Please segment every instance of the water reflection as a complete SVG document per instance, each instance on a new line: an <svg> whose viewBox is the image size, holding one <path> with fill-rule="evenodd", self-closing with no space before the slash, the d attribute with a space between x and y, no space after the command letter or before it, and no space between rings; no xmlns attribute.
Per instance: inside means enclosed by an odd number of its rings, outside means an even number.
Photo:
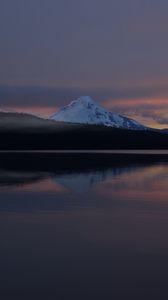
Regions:
<svg viewBox="0 0 168 300"><path fill-rule="evenodd" d="M83 193L92 189L98 185L103 182L108 182L113 179L125 173L131 172L136 173L137 167L128 166L130 167L117 167L109 168L101 170L93 170L95 169L88 170L84 170L80 169L75 171L70 172L64 169L63 172L57 172L57 169L55 169L50 172L39 172L35 170L33 171L26 171L22 170L20 171L0 169L0 184L1 188L4 187L12 186L20 190L31 190L31 189L39 191L42 189L48 191L51 189L51 192L56 191L58 185L61 185L63 190L66 188L75 192ZM55 189L53 188L55 184Z"/></svg>
<svg viewBox="0 0 168 300"><path fill-rule="evenodd" d="M118 299L166 299L168 263L168 239L167 235L168 225L168 158L162 156L96 155L63 156L47 155L26 155L17 154L0 156L0 235L1 239L0 256L0 291L3 299Z"/></svg>
<svg viewBox="0 0 168 300"><path fill-rule="evenodd" d="M89 207L102 209L103 208L120 206L129 201L140 202L139 205L143 205L144 202L155 201L159 206L158 202L167 202L168 183L168 166L167 157L156 157L136 156L96 155L83 156L69 155L57 156L48 154L47 158L45 154L40 157L34 154L28 155L12 154L14 155L4 155L0 160L0 211L32 211L73 210L79 208Z"/></svg>

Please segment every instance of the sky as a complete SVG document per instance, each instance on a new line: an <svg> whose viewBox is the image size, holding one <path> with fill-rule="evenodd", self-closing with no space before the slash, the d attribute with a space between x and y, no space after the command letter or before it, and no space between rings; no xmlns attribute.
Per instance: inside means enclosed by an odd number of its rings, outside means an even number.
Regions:
<svg viewBox="0 0 168 300"><path fill-rule="evenodd" d="M101 104L112 111L126 115L152 127L163 128L168 127L168 20L167 16L168 10L168 0L162 0L84 0L0 0L0 109L9 111L24 111L43 116L47 116L81 95L90 95Z"/></svg>

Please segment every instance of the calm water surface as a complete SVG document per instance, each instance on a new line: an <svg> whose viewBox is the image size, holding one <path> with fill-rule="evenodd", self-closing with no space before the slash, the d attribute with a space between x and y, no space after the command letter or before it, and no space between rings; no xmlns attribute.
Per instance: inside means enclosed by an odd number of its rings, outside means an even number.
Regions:
<svg viewBox="0 0 168 300"><path fill-rule="evenodd" d="M78 154L29 154L0 154L0 159L0 296L2 300L9 299L113 299L167 299L168 263L168 156L150 155Z"/></svg>

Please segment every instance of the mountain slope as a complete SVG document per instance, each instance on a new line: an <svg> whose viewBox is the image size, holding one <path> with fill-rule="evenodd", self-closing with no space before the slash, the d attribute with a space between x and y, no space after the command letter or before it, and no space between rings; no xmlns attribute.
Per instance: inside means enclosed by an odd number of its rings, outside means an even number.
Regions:
<svg viewBox="0 0 168 300"><path fill-rule="evenodd" d="M51 116L50 119L57 121L73 123L103 125L118 128L130 129L139 130L144 130L148 128L144 126L136 121L131 119L109 111L104 108L98 104L91 98L88 96L83 96L73 101L68 105L62 108L56 113Z"/></svg>
<svg viewBox="0 0 168 300"><path fill-rule="evenodd" d="M56 132L71 127L76 126L72 124L70 125L63 122L54 122L53 120L41 118L37 116L25 113L9 112L0 112L0 132L10 131L14 131L16 130L20 132L23 131L30 131L32 134L34 131L42 133L46 131L54 131Z"/></svg>

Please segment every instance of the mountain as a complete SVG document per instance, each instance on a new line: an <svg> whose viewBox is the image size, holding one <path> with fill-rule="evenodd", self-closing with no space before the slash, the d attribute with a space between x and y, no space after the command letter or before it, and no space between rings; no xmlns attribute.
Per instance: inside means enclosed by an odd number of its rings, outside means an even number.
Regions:
<svg viewBox="0 0 168 300"><path fill-rule="evenodd" d="M108 112L92 100L84 98L76 100L67 107L63 111L69 110L70 105L70 112L73 112L72 108L77 106L83 102L82 107L83 115L80 110L77 116L79 117L78 122L73 119L68 119L69 121L56 121L53 117L50 119L43 119L32 115L21 113L0 113L0 150L93 150L116 149L168 149L168 135L160 130L146 130L147 128L130 119ZM96 118L90 121L89 117L92 117ZM87 108L83 108L84 104ZM89 119L85 119L86 115ZM88 109L90 113L88 116ZM83 118L81 121L81 114ZM92 122L97 122L96 124Z"/></svg>
<svg viewBox="0 0 168 300"><path fill-rule="evenodd" d="M83 96L73 101L68 105L60 109L57 113L53 114L50 118L52 120L64 122L69 123L74 123L98 125L103 125L111 127L128 129L141 130L145 130L148 128L143 125L132 119L126 117L119 114L113 113L109 111L94 101L91 97L87 96Z"/></svg>

